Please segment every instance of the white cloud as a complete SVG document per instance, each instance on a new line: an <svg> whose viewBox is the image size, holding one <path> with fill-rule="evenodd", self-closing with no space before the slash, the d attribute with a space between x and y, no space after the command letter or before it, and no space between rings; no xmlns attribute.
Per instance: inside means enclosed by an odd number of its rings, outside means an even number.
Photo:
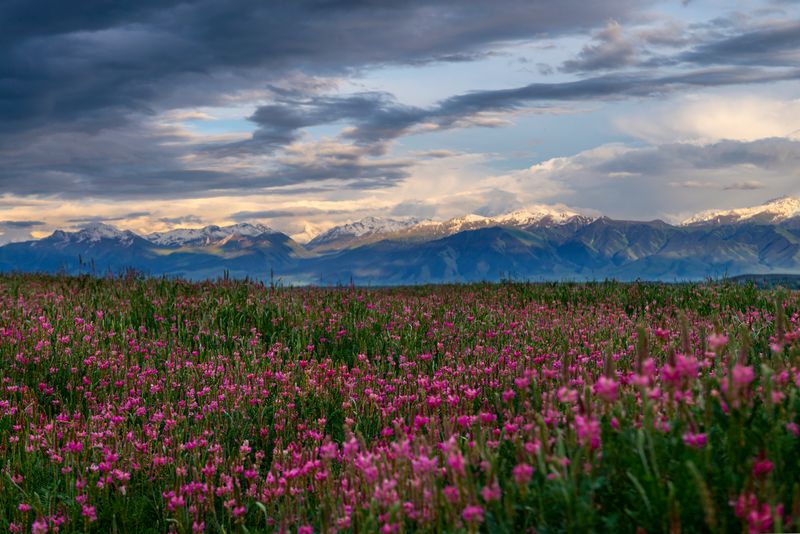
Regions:
<svg viewBox="0 0 800 534"><path fill-rule="evenodd" d="M784 100L757 96L705 94L672 99L643 114L640 110L635 114L620 117L615 122L617 127L624 132L652 143L687 142L707 143L724 139L747 141L772 137L791 137L800 135L800 100Z"/></svg>

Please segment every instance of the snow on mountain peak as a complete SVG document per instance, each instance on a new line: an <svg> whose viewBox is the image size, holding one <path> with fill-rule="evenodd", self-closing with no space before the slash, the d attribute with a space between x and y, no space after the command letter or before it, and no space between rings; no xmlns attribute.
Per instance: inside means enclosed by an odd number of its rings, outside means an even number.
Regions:
<svg viewBox="0 0 800 534"><path fill-rule="evenodd" d="M542 205L534 205L491 218L495 223L519 226L529 226L545 222L554 225L564 224L573 218L581 215L579 213L562 206L558 206Z"/></svg>
<svg viewBox="0 0 800 534"><path fill-rule="evenodd" d="M706 224L733 224L747 222L758 222L770 224L775 224L791 218L800 216L800 198L784 196L756 206L726 210L707 210L699 213L685 220L680 224L684 226Z"/></svg>
<svg viewBox="0 0 800 534"><path fill-rule="evenodd" d="M81 243L97 243L104 239L110 239L119 241L126 246L131 244L136 234L128 230L122 231L111 225L96 221L81 226L78 230L69 232L61 230L57 230L53 235L59 238L62 242Z"/></svg>
<svg viewBox="0 0 800 534"><path fill-rule="evenodd" d="M239 223L222 227L215 225L211 225L200 228L181 228L168 231L149 234L146 238L151 242L158 245L171 246L206 245L228 239L234 236L255 237L267 233L277 233L272 229L261 224Z"/></svg>
<svg viewBox="0 0 800 534"><path fill-rule="evenodd" d="M396 219L370 216L359 220L334 227L316 236L310 243L315 244L323 243L344 238L357 238L380 234L386 234L400 231L416 225L421 221L415 218L398 218Z"/></svg>

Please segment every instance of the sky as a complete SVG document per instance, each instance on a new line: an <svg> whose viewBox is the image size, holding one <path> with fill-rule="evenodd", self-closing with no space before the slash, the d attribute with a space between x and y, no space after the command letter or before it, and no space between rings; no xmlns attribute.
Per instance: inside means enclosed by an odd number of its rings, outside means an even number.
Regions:
<svg viewBox="0 0 800 534"><path fill-rule="evenodd" d="M73 229L97 220L142 233L211 224L262 223L304 241L332 226L370 216L444 219L469 213L494 215L536 204L553 204L619 219L679 221L700 210L749 206L787 195L800 195L800 0L436 0L208 0L112 2L105 0L0 0L0 243L48 236L55 228Z"/></svg>

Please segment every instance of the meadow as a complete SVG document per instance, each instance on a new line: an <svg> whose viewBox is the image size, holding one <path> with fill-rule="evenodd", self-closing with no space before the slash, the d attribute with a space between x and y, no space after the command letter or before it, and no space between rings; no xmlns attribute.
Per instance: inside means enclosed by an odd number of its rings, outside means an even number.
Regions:
<svg viewBox="0 0 800 534"><path fill-rule="evenodd" d="M165 279L6 275L0 277L0 530L11 532L357 532L774 532L800 530L800 293L738 284L489 284L371 289L353 288L286 288L245 281L194 283Z"/></svg>

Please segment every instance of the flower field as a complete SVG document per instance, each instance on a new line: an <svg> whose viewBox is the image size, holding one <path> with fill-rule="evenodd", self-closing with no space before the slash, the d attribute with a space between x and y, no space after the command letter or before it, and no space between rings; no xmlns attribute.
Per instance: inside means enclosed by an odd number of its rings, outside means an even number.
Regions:
<svg viewBox="0 0 800 534"><path fill-rule="evenodd" d="M110 279L8 275L0 277L0 530L14 532L460 532L764 532L800 530L800 294L735 285L512 284L371 289L276 288L248 282L193 283L132 277Z"/></svg>

